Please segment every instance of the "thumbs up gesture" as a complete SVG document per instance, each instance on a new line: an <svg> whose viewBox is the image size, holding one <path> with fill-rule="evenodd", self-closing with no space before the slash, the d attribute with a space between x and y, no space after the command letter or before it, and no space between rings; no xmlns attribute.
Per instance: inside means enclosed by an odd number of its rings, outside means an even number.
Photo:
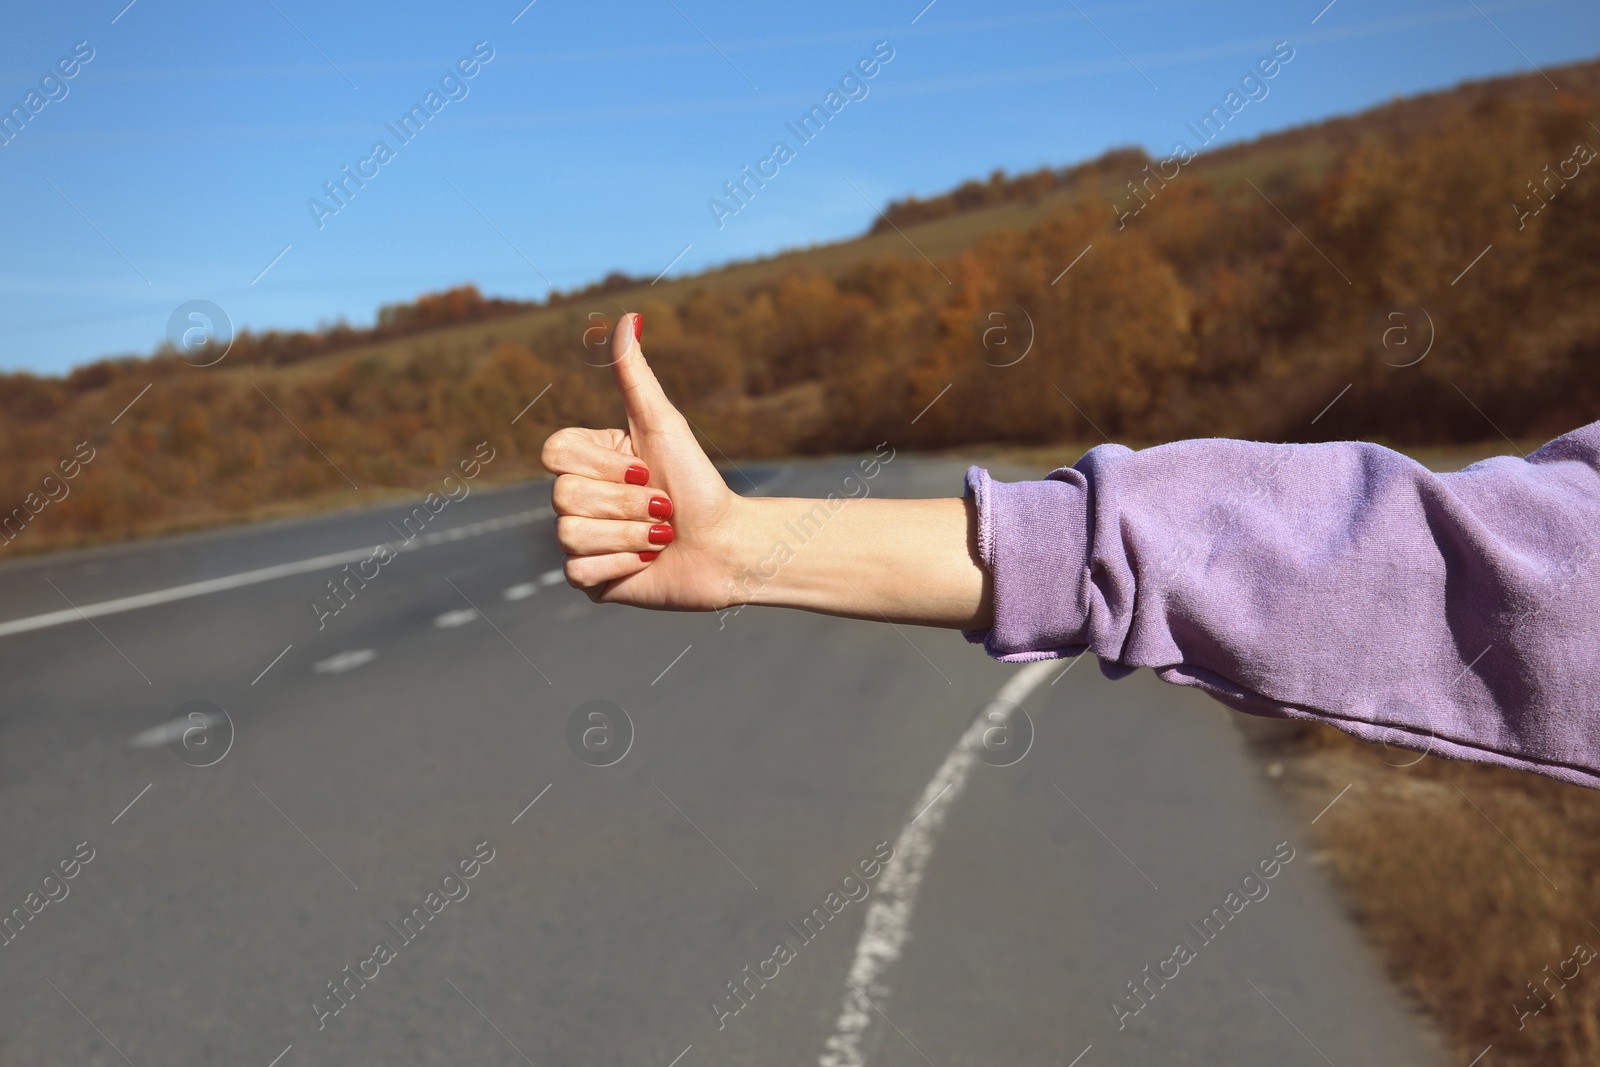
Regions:
<svg viewBox="0 0 1600 1067"><path fill-rule="evenodd" d="M729 603L727 576L732 553L734 514L741 501L728 487L697 442L687 421L667 398L642 353L642 316L631 312L618 322L611 339L613 369L627 412L628 430L567 428L552 434L543 445L542 462L556 477L552 492L558 542L567 554L565 577L594 601L679 610L711 610Z"/></svg>

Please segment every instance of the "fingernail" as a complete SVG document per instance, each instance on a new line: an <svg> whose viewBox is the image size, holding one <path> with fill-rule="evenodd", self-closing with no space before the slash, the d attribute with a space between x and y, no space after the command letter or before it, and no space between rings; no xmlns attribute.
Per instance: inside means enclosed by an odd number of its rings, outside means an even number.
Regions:
<svg viewBox="0 0 1600 1067"><path fill-rule="evenodd" d="M648 484L649 478L649 470L645 467L638 464L628 467L625 473L625 481L629 484L642 486Z"/></svg>
<svg viewBox="0 0 1600 1067"><path fill-rule="evenodd" d="M639 313L635 313L633 326L636 342L642 342L643 316Z"/></svg>
<svg viewBox="0 0 1600 1067"><path fill-rule="evenodd" d="M649 501L648 513L651 518L662 520L668 519L672 516L673 508L670 500L661 496L655 496Z"/></svg>
<svg viewBox="0 0 1600 1067"><path fill-rule="evenodd" d="M639 552L639 558L645 562L650 562L656 559L659 554L660 553L656 551Z"/></svg>
<svg viewBox="0 0 1600 1067"><path fill-rule="evenodd" d="M653 544L664 545L671 544L675 536L674 530L670 525L658 524L650 527L648 540Z"/></svg>

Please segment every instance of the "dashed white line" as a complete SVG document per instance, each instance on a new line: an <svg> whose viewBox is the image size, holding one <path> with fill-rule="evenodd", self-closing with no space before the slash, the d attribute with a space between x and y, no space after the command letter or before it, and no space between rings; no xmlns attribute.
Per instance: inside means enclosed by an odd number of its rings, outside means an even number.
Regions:
<svg viewBox="0 0 1600 1067"><path fill-rule="evenodd" d="M565 576L564 569L560 568L556 568L545 572L540 575L537 580L541 586L550 586L558 584L565 581Z"/></svg>
<svg viewBox="0 0 1600 1067"><path fill-rule="evenodd" d="M871 903L846 978L846 989L838 1018L819 1061L822 1067L865 1067L862 1039L872 1019L872 1006L866 995L888 996L888 978L907 941L920 883L947 813L962 791L986 731L996 726L995 714L1007 719L1056 667L1054 661L1044 660L1026 664L1011 677L987 706L981 708L926 786L917 806L918 816L904 826L896 840L893 861L886 865Z"/></svg>
<svg viewBox="0 0 1600 1067"><path fill-rule="evenodd" d="M361 561L373 556L374 547L370 544L360 548L272 566L83 606L70 611L64 610L0 622L0 637L65 624L81 618L95 618L167 603ZM554 513L550 508L540 508L414 537L391 547L396 552L412 551L450 541L489 533L550 518ZM552 572L561 580L562 571Z"/></svg>
<svg viewBox="0 0 1600 1067"><path fill-rule="evenodd" d="M433 620L433 625L437 628L455 628L469 624L480 617L479 612L473 607L445 612L439 615Z"/></svg>
<svg viewBox="0 0 1600 1067"><path fill-rule="evenodd" d="M527 582L510 586L502 592L502 599L509 601L515 601L528 598L537 592L538 584L531 582Z"/></svg>
<svg viewBox="0 0 1600 1067"><path fill-rule="evenodd" d="M186 731L197 726L208 727L221 724L221 719L201 713L196 713L189 717L172 720L168 722L145 730L131 737L127 742L130 747L143 748L155 748L164 746L183 737Z"/></svg>
<svg viewBox="0 0 1600 1067"><path fill-rule="evenodd" d="M347 650L313 664L312 669L313 673L325 673L334 674L346 672L373 661L378 657L376 651L371 649L362 649L358 650Z"/></svg>

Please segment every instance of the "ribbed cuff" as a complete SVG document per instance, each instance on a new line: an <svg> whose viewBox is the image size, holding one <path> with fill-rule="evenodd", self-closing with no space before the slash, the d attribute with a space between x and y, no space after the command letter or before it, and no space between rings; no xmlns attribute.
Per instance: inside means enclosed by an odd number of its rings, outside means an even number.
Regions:
<svg viewBox="0 0 1600 1067"><path fill-rule="evenodd" d="M1087 645L1089 532L1088 487L1083 475L1071 467L1054 471L1046 480L1014 483L995 483L983 468L972 466L966 474L966 493L976 501L979 514L978 537L980 558L992 574L994 626L986 631L963 631L969 641L982 644L989 655L1002 661L1015 662L1071 656L1082 652Z"/></svg>

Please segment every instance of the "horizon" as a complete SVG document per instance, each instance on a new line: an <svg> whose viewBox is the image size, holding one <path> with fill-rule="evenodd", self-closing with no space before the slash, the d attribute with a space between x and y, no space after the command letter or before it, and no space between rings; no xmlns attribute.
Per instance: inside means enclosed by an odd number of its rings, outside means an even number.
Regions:
<svg viewBox="0 0 1600 1067"><path fill-rule="evenodd" d="M1278 41L1288 41L1295 59L1205 147L1207 151L1457 85L1592 60L1574 47L1600 15L1569 0L1422 6L1376 15L1349 0L1276 9L1262 2L1207 8L1186 0L976 17L949 0L876 6L866 17L840 4L799 16L670 3L643 13L651 45L595 45L607 14L522 1L475 13L395 14L386 28L293 8L208 13L208 25L156 6L120 1L98 17L35 11L0 49L0 112L41 86L47 99L0 144L0 188L37 209L16 219L6 249L2 370L55 375L100 359L152 355L175 308L197 298L222 304L237 330L313 330L339 322L370 327L380 306L471 283L488 297L537 302L617 273L679 277L864 235L890 200L936 195L1000 168L1011 174L1087 161L1115 147L1139 147L1158 159ZM176 68L219 34L254 48L235 65ZM1093 80L1100 107L1071 110L1042 88ZM108 148L122 157L121 182L98 180L93 169ZM639 130L646 119L663 120L659 132L618 144L615 129ZM831 116L812 137L805 121L832 91ZM967 74L940 77L955 55ZM281 94L263 100L262 78Z"/></svg>

